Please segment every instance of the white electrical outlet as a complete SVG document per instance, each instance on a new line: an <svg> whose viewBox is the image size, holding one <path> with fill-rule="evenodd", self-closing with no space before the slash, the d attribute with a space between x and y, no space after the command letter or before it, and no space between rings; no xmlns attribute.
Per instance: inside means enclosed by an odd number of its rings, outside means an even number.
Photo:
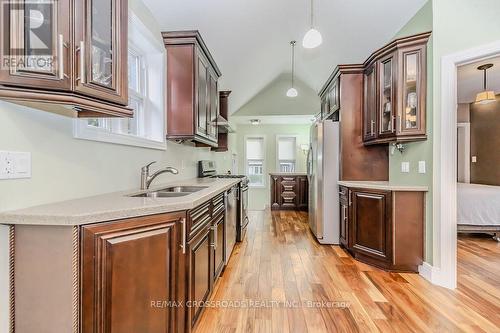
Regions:
<svg viewBox="0 0 500 333"><path fill-rule="evenodd" d="M477 161L477 156L472 156L471 161L472 163L476 163Z"/></svg>
<svg viewBox="0 0 500 333"><path fill-rule="evenodd" d="M426 172L426 162L424 161L419 161L418 164L418 172L422 174L425 174Z"/></svg>
<svg viewBox="0 0 500 333"><path fill-rule="evenodd" d="M410 171L410 162L402 162L401 165L401 172L405 173L409 173Z"/></svg>
<svg viewBox="0 0 500 333"><path fill-rule="evenodd" d="M0 179L12 179L31 178L31 153L27 152L16 152L0 151Z"/></svg>

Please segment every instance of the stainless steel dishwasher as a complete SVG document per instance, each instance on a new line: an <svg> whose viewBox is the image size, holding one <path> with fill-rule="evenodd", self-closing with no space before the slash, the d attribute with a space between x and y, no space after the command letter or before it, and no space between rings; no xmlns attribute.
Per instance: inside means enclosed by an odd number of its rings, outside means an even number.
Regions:
<svg viewBox="0 0 500 333"><path fill-rule="evenodd" d="M236 242L237 215L238 205L237 198L238 186L234 186L225 193L226 214L225 227L225 264L227 265L228 262Z"/></svg>

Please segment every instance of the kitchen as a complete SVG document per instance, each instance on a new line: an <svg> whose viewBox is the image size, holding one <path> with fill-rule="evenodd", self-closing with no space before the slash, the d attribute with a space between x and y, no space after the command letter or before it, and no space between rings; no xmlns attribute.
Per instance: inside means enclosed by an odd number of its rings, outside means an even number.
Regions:
<svg viewBox="0 0 500 333"><path fill-rule="evenodd" d="M282 6L259 2L246 6L221 0L212 6L193 2L116 0L99 3L91 1L57 1L53 8L35 4L32 12L55 15L48 53L55 62L40 69L14 63L0 70L0 180L1 293L2 297L1 331L34 332L171 332L206 332L223 329L238 331L312 331L383 330L384 325L399 325L400 331L428 328L420 316L433 316L446 328L455 327L455 321L448 319L449 304L436 312L427 294L457 300L424 279L421 266L432 261L432 159L422 153L432 142L432 74L433 53L431 1L384 1L402 16L389 19L386 27L366 40L349 31L358 49L350 48L323 15L343 10L362 19L376 7L337 8L317 0L312 9L309 3L295 2L287 13L301 24L286 32L287 15L274 22ZM19 57L19 49L5 45L20 42L25 18L9 13L9 5L2 4L3 30L2 56ZM309 25L307 13L314 13L324 40L319 48L305 50L301 40ZM279 306L265 309L256 306L233 308L203 306L203 301L277 301ZM313 307L284 308L285 301L315 301L323 299L337 304L332 308ZM422 301L408 302L393 294L401 288L411 286L412 293L427 293ZM431 20L431 26L399 31L416 14ZM153 309L149 301L195 302L197 306ZM336 50L336 37L350 50L333 60L327 54ZM387 312L390 305L399 316L413 319L398 324ZM247 156L248 138L262 148ZM472 310L464 319L468 324L483 316ZM296 39L296 57L290 62L290 41ZM320 144L322 138L332 137L337 145ZM45 59L36 51L26 59ZM227 28L227 24L242 25L237 32ZM295 88L298 96L286 96L289 88ZM371 23L384 16L375 10ZM493 325L486 319L481 319L486 330ZM268 22L259 27L256 17ZM408 66L416 65L418 76ZM266 47L255 47L260 39ZM468 310L471 303L460 300Z"/></svg>

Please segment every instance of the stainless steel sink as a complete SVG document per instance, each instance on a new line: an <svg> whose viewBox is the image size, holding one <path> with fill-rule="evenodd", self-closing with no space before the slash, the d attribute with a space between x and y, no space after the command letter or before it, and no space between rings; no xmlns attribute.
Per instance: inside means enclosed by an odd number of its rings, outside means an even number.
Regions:
<svg viewBox="0 0 500 333"><path fill-rule="evenodd" d="M162 189L161 189L157 191L164 192L168 192L187 193L192 193L208 188L205 186L175 186L173 187L169 187Z"/></svg>
<svg viewBox="0 0 500 333"><path fill-rule="evenodd" d="M172 186L174 187L169 187L149 192L133 195L130 196L133 197L159 198L180 197L189 195L193 193L207 188L206 186Z"/></svg>
<svg viewBox="0 0 500 333"><path fill-rule="evenodd" d="M148 192L130 196L133 197L140 197L155 198L159 198L178 197L186 196L192 193L186 192L174 192L158 191L154 191L152 192Z"/></svg>

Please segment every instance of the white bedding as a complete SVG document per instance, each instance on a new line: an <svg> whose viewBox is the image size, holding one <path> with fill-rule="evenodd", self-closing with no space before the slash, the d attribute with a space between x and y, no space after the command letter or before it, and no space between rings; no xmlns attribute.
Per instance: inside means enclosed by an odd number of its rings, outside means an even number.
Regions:
<svg viewBox="0 0 500 333"><path fill-rule="evenodd" d="M500 186L495 186L474 184L458 183L457 186L457 223L461 225L497 226L500 225Z"/></svg>

